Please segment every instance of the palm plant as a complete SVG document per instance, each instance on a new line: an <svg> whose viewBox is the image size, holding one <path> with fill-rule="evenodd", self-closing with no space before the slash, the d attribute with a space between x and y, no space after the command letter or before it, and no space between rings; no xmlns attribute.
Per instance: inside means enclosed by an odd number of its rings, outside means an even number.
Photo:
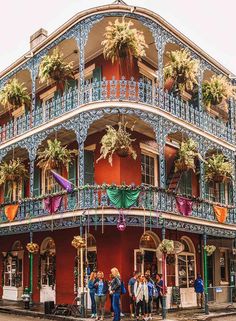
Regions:
<svg viewBox="0 0 236 321"><path fill-rule="evenodd" d="M14 183L16 183L22 180L22 178L27 177L28 177L28 172L24 165L19 158L11 160L10 159L9 163L3 161L0 165L0 185L2 185L6 183L8 187L7 189L8 193L7 198L11 198Z"/></svg>
<svg viewBox="0 0 236 321"><path fill-rule="evenodd" d="M54 49L51 55L46 55L43 59L40 64L39 70L39 74L40 82L42 83L46 82L48 84L53 81L55 81L59 86L64 84L69 78L73 78L73 62L67 63L63 61L63 53L59 51L58 47L57 49Z"/></svg>
<svg viewBox="0 0 236 321"><path fill-rule="evenodd" d="M209 157L205 164L205 177L207 181L222 182L229 181L232 177L233 170L233 166L231 162L227 160L223 154L213 154L213 155Z"/></svg>
<svg viewBox="0 0 236 321"><path fill-rule="evenodd" d="M185 49L180 50L172 51L168 53L170 60L164 68L164 77L167 82L169 79L173 80L174 84L176 90L181 93L186 92L192 92L196 84L197 86L197 75L199 64L197 60L191 58L189 51Z"/></svg>
<svg viewBox="0 0 236 321"><path fill-rule="evenodd" d="M110 21L107 27L106 26L106 31L104 35L105 39L100 43L104 46L103 53L106 60L110 59L113 63L119 58L131 58L132 56L136 58L140 58L145 56L145 50L148 46L145 41L144 33L134 28L130 28L134 25L130 20L125 22L125 17L122 17L122 20L120 22L117 18L114 23Z"/></svg>
<svg viewBox="0 0 236 321"><path fill-rule="evenodd" d="M132 142L136 140L131 138L131 134L127 132L127 123L123 124L120 121L118 124L118 129L113 128L111 125L107 125L106 128L106 134L102 137L101 142L100 156L97 160L97 162L102 159L106 159L108 156L108 160L111 166L112 166L112 159L113 155L115 152L121 157L125 157L129 155L131 155L133 159L136 159L137 155L135 151L132 146ZM130 129L133 130L133 127Z"/></svg>
<svg viewBox="0 0 236 321"><path fill-rule="evenodd" d="M197 143L191 139L187 139L189 140L183 141L181 142L180 147L178 153L178 157L176 161L175 162L175 172L180 171L187 171L191 169L194 173L196 168L195 164L195 160L196 156L199 156L199 153L197 151Z"/></svg>
<svg viewBox="0 0 236 321"><path fill-rule="evenodd" d="M6 84L0 92L0 102L4 107L9 109L13 108L14 109L20 107L25 104L25 106L29 104L31 100L26 88L24 85L24 83L20 83L18 79L14 78L13 78Z"/></svg>
<svg viewBox="0 0 236 321"><path fill-rule="evenodd" d="M210 109L209 108L214 105L218 105L220 104L231 97L235 97L235 89L229 82L225 76L219 75L215 76L215 75L211 77L210 81L207 81L203 82L202 87L203 102L206 108Z"/></svg>
<svg viewBox="0 0 236 321"><path fill-rule="evenodd" d="M75 149L71 150L67 149L67 146L62 146L60 140L59 142L56 138L53 142L52 140L47 140L47 148L38 152L38 165L40 168L51 169L59 168L64 165L65 166L72 162L73 157L79 153Z"/></svg>

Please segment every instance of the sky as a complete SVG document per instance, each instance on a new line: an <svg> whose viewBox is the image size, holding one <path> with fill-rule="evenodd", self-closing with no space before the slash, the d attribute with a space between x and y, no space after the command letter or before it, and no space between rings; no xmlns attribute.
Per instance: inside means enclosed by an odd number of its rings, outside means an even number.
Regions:
<svg viewBox="0 0 236 321"><path fill-rule="evenodd" d="M236 0L230 0L142 0L126 0L127 4L135 6L145 7L154 11L197 44L199 46L233 73L236 74L236 51L235 24ZM79 12L95 6L106 4L111 4L113 0L92 0L88 1L82 0L7 0L0 0L1 13L0 24L0 71L2 71L22 55L29 50L29 36L42 27L51 33L74 15Z"/></svg>

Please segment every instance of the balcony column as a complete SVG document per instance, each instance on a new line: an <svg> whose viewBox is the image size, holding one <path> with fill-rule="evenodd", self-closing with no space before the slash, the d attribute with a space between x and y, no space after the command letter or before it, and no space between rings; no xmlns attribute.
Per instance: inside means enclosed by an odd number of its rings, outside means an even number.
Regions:
<svg viewBox="0 0 236 321"><path fill-rule="evenodd" d="M31 73L31 78L32 84L31 91L32 89L31 96L32 96L31 103L31 113L29 121L30 122L29 127L34 127L35 116L36 100L36 84L37 70L37 66L34 61L35 60L32 60Z"/></svg>
<svg viewBox="0 0 236 321"><path fill-rule="evenodd" d="M202 95L202 86L204 70L204 64L202 60L200 60L198 71L197 80L198 78L198 106L199 110L203 110ZM200 120L199 121L200 123Z"/></svg>
<svg viewBox="0 0 236 321"><path fill-rule="evenodd" d="M164 58L163 60L165 49L165 43L162 38L163 38L162 36L155 39L155 40L158 52L158 68L157 72L158 76L158 83L159 89L163 90L164 88Z"/></svg>
<svg viewBox="0 0 236 321"><path fill-rule="evenodd" d="M76 136L77 137L78 149L78 156L77 167L78 173L77 171L78 182L78 186L83 186L84 184L84 140L79 131Z"/></svg>
<svg viewBox="0 0 236 321"><path fill-rule="evenodd" d="M165 125L162 118L161 117L159 121L156 125L155 128L156 140L159 144L159 172L160 180L159 178L160 186L161 188L165 189L166 187L166 171L165 152L165 144L166 136L165 129Z"/></svg>
<svg viewBox="0 0 236 321"><path fill-rule="evenodd" d="M204 265L204 286L205 300L204 305L205 303L205 314L209 314L208 297L208 274L207 257L207 253L205 249L205 247L207 244L207 236L206 232L204 232L203 237L203 243L204 249L203 253Z"/></svg>
<svg viewBox="0 0 236 321"><path fill-rule="evenodd" d="M166 318L167 311L167 307L166 300L167 302L166 294L167 294L165 290L166 288L166 255L167 257L166 253L163 253L162 256L162 266L163 284L163 296L162 298L163 302L162 315L162 319L165 320ZM166 237L166 234L165 221L163 221L162 230L162 239L163 241Z"/></svg>

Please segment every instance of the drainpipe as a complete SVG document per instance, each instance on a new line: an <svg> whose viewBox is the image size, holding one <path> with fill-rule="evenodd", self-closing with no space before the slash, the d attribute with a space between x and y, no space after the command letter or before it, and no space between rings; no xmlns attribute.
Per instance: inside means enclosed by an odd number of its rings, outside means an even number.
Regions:
<svg viewBox="0 0 236 321"><path fill-rule="evenodd" d="M29 286L30 294L30 299L29 306L32 307L33 305L33 297L32 299L33 293L33 253L29 253L29 257L30 269L30 288ZM30 231L30 242L33 242L33 233L34 232Z"/></svg>
<svg viewBox="0 0 236 321"><path fill-rule="evenodd" d="M205 314L209 314L208 297L208 278L207 269L208 271L207 262L207 253L205 249L205 247L207 244L207 236L205 231L203 235L203 239L204 251L203 250L204 258L204 287L205 301L205 305L204 310L205 308Z"/></svg>
<svg viewBox="0 0 236 321"><path fill-rule="evenodd" d="M167 311L166 296L165 290L166 288L166 255L167 254L163 253L162 258L162 265L163 283L163 294L162 301L163 299L162 315L162 319L165 320L166 318ZM163 222L162 231L162 240L164 240L166 236L165 221Z"/></svg>

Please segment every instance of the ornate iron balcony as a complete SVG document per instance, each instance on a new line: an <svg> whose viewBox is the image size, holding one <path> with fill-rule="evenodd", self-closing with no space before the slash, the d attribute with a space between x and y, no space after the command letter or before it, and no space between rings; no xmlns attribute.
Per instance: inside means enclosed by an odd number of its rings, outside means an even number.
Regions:
<svg viewBox="0 0 236 321"><path fill-rule="evenodd" d="M94 209L94 210L110 208L114 208L106 192L110 185L103 185L101 186L85 186L69 194L64 192L52 195L61 195L62 197L61 207L57 213L73 212L77 210L83 210ZM176 200L176 194L171 192L166 191L156 187L146 187L140 187L140 194L135 204L128 210L124 210L124 213L128 211L131 216L132 214L132 209L139 209L143 216L145 211L146 216L155 215L161 216L162 213L171 213L179 216L183 216L177 211ZM44 216L51 216L45 208L44 203L46 196L35 199L25 199L20 202L18 212L15 221L20 221L43 217ZM192 201L192 212L191 217L199 218L201 220L206 221L217 222L213 209L214 204L220 205L219 204L194 198L188 199ZM236 209L232 206L227 206L228 214L226 224L236 224ZM4 212L4 204L2 204L0 208L0 213L1 223L7 222ZM118 186L119 189L127 188L123 186Z"/></svg>
<svg viewBox="0 0 236 321"><path fill-rule="evenodd" d="M233 130L229 124L221 120L212 117L200 106L195 106L181 100L181 99L159 89L156 85L149 82L144 82L143 79L136 81L132 78L127 81L123 76L121 80L108 80L105 78L101 81L94 80L93 82L86 81L79 94L79 101L78 98L78 91L76 87L70 87L63 95L53 99L41 105L37 105L33 111L7 123L0 127L0 144L54 119L59 117L72 109L78 108L83 104L88 104L93 102L122 101L126 101L140 103L153 106L161 109L182 120L199 128L205 132L207 132L230 143L234 143L235 139Z"/></svg>

